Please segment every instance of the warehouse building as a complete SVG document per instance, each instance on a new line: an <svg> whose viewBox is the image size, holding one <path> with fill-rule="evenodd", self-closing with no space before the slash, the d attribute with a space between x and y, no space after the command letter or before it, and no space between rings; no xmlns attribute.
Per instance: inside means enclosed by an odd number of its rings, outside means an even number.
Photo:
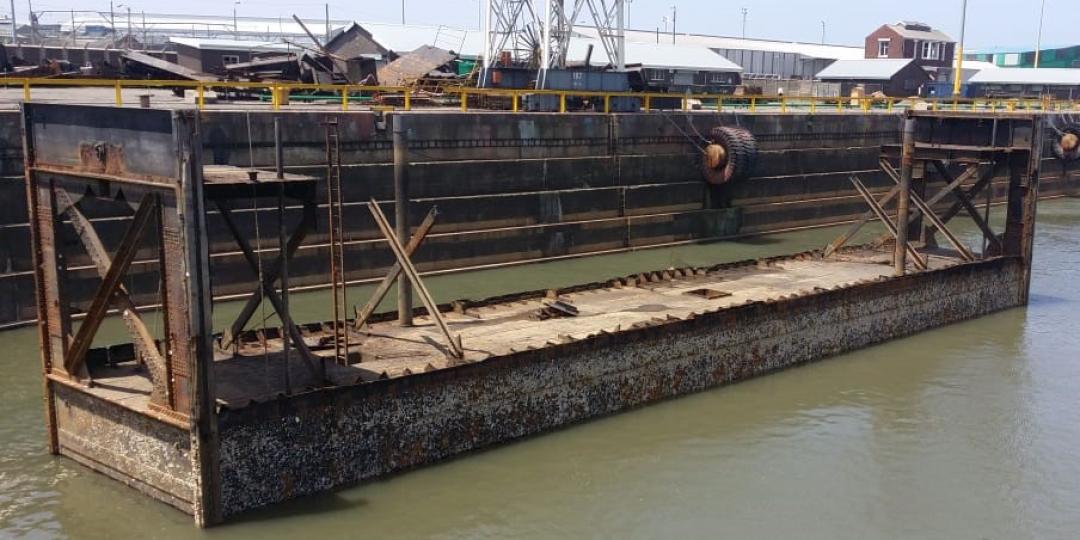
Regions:
<svg viewBox="0 0 1080 540"><path fill-rule="evenodd" d="M823 82L839 83L841 87L840 95L849 95L857 88L862 87L867 95L880 92L889 97L907 97L918 95L925 85L933 80L930 76L914 59L879 59L841 60L834 63L820 72L817 77Z"/></svg>
<svg viewBox="0 0 1080 540"><path fill-rule="evenodd" d="M1068 100L1080 99L1080 69L1062 68L1013 68L1011 69L989 69L978 72L968 82L970 94L974 97L1013 97L1036 98L1049 97Z"/></svg>

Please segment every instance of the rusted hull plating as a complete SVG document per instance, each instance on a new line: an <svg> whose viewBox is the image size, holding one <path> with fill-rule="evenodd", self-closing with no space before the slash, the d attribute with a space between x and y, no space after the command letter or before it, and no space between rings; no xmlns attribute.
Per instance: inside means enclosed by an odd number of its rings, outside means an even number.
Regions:
<svg viewBox="0 0 1080 540"><path fill-rule="evenodd" d="M290 360L268 362L287 380L282 392L245 376L251 335L214 334L205 206L213 202L226 214L232 199L273 197L280 210L285 196L300 201L311 212L315 190L312 178L246 179L246 172L203 169L198 112L27 105L24 111L27 185L30 202L50 450L74 459L194 515L198 525L211 525L245 510L357 482L570 423L758 375L1027 303L1044 128L1042 117L1017 114L991 118L915 112L914 174L932 163L990 164L1009 173L1009 193L1004 232L990 234L998 251L973 262L929 248L920 254L929 269L910 272L900 248L895 278L887 255L849 250L828 261L819 253L703 269L668 270L555 293L555 309L536 322L523 309L536 295L477 303L456 303L446 316L464 341L464 354L433 356L433 330L373 324L352 348L333 355L362 361L353 367L325 359L346 337L334 331L352 324L297 327L266 276L251 297L270 300L295 348L296 373ZM80 205L127 204L135 213L131 228L113 254L98 245L92 223L81 228L82 248L94 255L101 279L87 316L72 336L71 312L77 306L66 290L65 247L55 239L63 215L80 222ZM89 348L108 308L125 308L124 278L137 250L157 254L163 333L149 336L137 313L125 312L133 344L103 349ZM237 229L233 235L256 275L264 275L249 243ZM253 335L264 351L277 337L265 330ZM576 306L562 304L559 294L590 296ZM920 224L904 210L897 217L898 227ZM496 311L469 321L469 310L483 307ZM372 366L409 366L391 373ZM293 237L301 237L310 220L304 219Z"/></svg>

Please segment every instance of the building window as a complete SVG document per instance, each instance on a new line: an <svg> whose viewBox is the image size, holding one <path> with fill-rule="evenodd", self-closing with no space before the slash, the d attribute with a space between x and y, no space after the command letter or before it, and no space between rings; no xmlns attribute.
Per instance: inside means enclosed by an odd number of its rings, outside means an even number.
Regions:
<svg viewBox="0 0 1080 540"><path fill-rule="evenodd" d="M944 43L936 42L922 42L922 53L921 58L927 60L940 60L942 56L943 48Z"/></svg>
<svg viewBox="0 0 1080 540"><path fill-rule="evenodd" d="M239 55L222 55L221 58L222 64L225 65L236 64L240 62Z"/></svg>
<svg viewBox="0 0 1080 540"><path fill-rule="evenodd" d="M711 83L727 83L726 74L722 73L713 72L708 74L708 81Z"/></svg>
<svg viewBox="0 0 1080 540"><path fill-rule="evenodd" d="M888 58L891 40L889 39L878 39L878 58Z"/></svg>

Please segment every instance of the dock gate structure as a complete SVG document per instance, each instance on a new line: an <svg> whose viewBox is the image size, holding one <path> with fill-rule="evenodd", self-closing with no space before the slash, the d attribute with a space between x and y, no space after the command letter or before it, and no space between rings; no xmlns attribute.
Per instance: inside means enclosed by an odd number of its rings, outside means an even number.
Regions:
<svg viewBox="0 0 1080 540"><path fill-rule="evenodd" d="M563 288L436 306L412 260L438 213L388 220L379 204L344 211L334 198L339 136L331 121L314 128L326 131L327 177L286 172L278 143L278 169L207 165L198 111L25 104L22 117L49 449L192 515L199 526L214 525L247 510L356 483L599 416L767 373L1027 303L1040 175L1051 131L1044 113L975 114L909 111L903 116L903 135L882 145L878 165L893 187L874 193L857 174L849 179L864 202L865 215L828 247L792 255L705 267L667 268ZM393 255L384 284L409 281L423 306L396 313L375 314L376 299L354 312L334 277L334 310L322 321L295 321L289 302L290 260L322 212L329 212L325 235L346 234L348 212L369 212ZM256 282L239 314L215 321L215 282L208 231L210 216L222 222ZM90 297L72 296L67 265L77 257L90 262L96 276ZM1004 229L997 230L981 203L996 179L1005 179ZM875 220L884 224L889 236L876 245L848 246L855 230ZM982 241L971 247L949 227L958 215L973 219ZM103 242L95 217L123 216L119 241ZM104 346L96 337L109 322L121 322L129 339ZM246 209L269 209L278 215L261 231L246 220ZM136 258L154 269L134 278L130 271ZM346 254L332 250L328 265L346 264ZM270 314L251 323L261 303ZM133 289L155 292L133 301Z"/></svg>

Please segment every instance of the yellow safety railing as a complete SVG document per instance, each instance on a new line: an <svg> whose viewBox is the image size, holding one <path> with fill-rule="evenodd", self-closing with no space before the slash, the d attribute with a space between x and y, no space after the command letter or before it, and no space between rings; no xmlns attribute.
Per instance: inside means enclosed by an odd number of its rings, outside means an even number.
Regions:
<svg viewBox="0 0 1080 540"><path fill-rule="evenodd" d="M439 97L444 100L456 94L461 112L476 109L469 102L488 98L483 110L523 111L524 96L549 96L558 111L563 113L579 110L610 113L617 98L637 98L643 110L666 110L765 111L782 114L827 112L856 113L893 112L899 109L917 107L935 111L943 110L996 113L1022 111L1080 111L1080 101L1024 98L907 98L788 96L659 93L655 92L612 92L483 88L454 88ZM62 88L66 87L113 88L115 105L124 106L124 90L175 89L194 90L196 107L202 109L207 106L207 92L255 92L268 99L272 110L279 110L293 99L339 100L340 110L347 111L354 100L381 94L400 97L400 108L411 111L419 92L409 87L261 82L202 82L198 81L13 78L0 78L0 87L21 87L24 101L32 101L35 88Z"/></svg>

